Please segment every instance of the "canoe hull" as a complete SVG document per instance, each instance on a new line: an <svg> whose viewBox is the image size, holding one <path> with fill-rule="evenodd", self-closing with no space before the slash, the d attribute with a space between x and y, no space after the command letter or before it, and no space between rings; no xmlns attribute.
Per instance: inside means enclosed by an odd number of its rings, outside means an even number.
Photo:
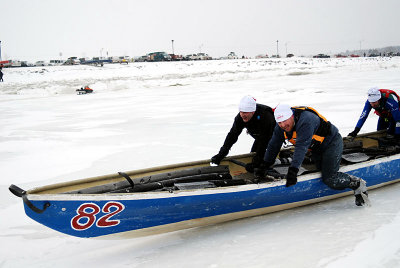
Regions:
<svg viewBox="0 0 400 268"><path fill-rule="evenodd" d="M43 213L37 213L33 211L25 204L25 210L27 215L36 221L53 229L69 235L80 237L102 237L106 238L122 236L134 237L172 231L223 222L248 217L255 216L341 197L354 194L348 190L339 191L330 189L321 181L319 172L301 176L297 184L286 189L283 181L238 186L186 191L119 194L89 194L85 195L53 194L28 194L27 197L34 206L40 208L46 204L50 204ZM369 190L400 181L400 155L395 155L344 167L340 171L360 177L367 181Z"/></svg>

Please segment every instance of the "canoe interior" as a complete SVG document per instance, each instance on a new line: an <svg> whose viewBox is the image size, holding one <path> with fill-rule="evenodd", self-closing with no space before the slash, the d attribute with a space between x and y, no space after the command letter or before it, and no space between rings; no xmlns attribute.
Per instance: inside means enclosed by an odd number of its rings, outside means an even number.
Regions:
<svg viewBox="0 0 400 268"><path fill-rule="evenodd" d="M118 173L88 178L66 182L49 185L28 190L26 194L47 194L76 193L108 185L128 183L126 178ZM376 158L393 154L399 153L400 146L395 146L396 148L390 150L386 149L390 146L377 140L386 136L385 131L380 131L361 135L351 142L344 139L344 150L353 153L361 152L366 149L368 156ZM165 174L183 171L189 169L207 169L210 165L210 160L200 160L202 161L189 162L130 171L124 172L132 181L136 185L148 183L142 179L157 176L157 174ZM253 153L227 157L221 162L221 166L227 166L227 171L233 180L243 180L247 183L260 183L253 180L254 176L246 171L244 167L233 162L236 160L243 163L250 163L253 155ZM303 163L302 167L306 170L311 171L317 170L312 163ZM293 147L289 147L281 151L281 155L289 154L293 151ZM342 161L343 166L353 164L350 162ZM198 185L207 184L206 182L199 182ZM104 192L100 192L97 194L104 194ZM133 194L140 194L140 192L136 192ZM265 181L261 183L270 183Z"/></svg>

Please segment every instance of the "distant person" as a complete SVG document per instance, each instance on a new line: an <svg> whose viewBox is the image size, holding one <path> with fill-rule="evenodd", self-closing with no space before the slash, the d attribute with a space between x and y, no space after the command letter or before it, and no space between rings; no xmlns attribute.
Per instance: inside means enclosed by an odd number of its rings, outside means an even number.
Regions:
<svg viewBox="0 0 400 268"><path fill-rule="evenodd" d="M372 108L375 110L375 115L376 113L379 117L377 126L377 130L387 130L388 138L395 138L396 140L400 140L400 119L399 102L400 98L395 91L387 89L380 89L376 87L368 89L368 98L366 102L363 110L354 130L348 134L349 138L353 138L356 137L366 120Z"/></svg>
<svg viewBox="0 0 400 268"><path fill-rule="evenodd" d="M0 82L3 82L3 76L2 67L4 66L0 66Z"/></svg>
<svg viewBox="0 0 400 268"><path fill-rule="evenodd" d="M84 86L86 87L81 87L81 88L76 90L77 93L78 91L78 95L84 94L93 93L93 89L92 89L88 86Z"/></svg>
<svg viewBox="0 0 400 268"><path fill-rule="evenodd" d="M286 187L289 187L297 183L297 175L303 161L307 152L310 151L312 160L316 163L317 168L321 171L323 183L332 189L337 190L343 190L347 188L354 190L355 202L358 207L368 202L367 193L366 182L360 178L340 172L338 172L340 165L343 147L343 140L337 128L311 107L290 107L285 104L279 104L275 110L274 114L277 124L267 149L262 167L266 170L271 169L279 152L285 140L289 140L294 146L294 151L293 158L286 176Z"/></svg>
<svg viewBox="0 0 400 268"><path fill-rule="evenodd" d="M86 88L82 89L87 93L92 93L93 92L93 88L92 90L88 85L84 87Z"/></svg>
<svg viewBox="0 0 400 268"><path fill-rule="evenodd" d="M250 96L244 96L239 103L239 112L234 119L234 123L226 137L223 146L220 148L219 153L211 158L211 162L219 165L223 158L228 155L230 149L237 141L239 136L245 127L247 129L247 133L251 135L255 140L251 149L251 151L256 153L252 160L252 162L246 165L246 171L253 173L255 168L258 168L262 161L269 141L272 135L275 124L275 120L273 114L273 110L268 106L262 104L258 104L254 98Z"/></svg>

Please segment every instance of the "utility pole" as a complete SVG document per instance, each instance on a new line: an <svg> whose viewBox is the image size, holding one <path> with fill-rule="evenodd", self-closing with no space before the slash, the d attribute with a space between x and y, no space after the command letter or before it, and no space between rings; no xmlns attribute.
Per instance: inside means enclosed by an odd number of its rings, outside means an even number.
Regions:
<svg viewBox="0 0 400 268"><path fill-rule="evenodd" d="M365 40L360 40L359 43L359 51L360 57L362 54L362 50L361 52L362 46L362 42Z"/></svg>
<svg viewBox="0 0 400 268"><path fill-rule="evenodd" d="M278 45L279 41L277 39L276 43L277 41L277 58L279 58L279 50Z"/></svg>

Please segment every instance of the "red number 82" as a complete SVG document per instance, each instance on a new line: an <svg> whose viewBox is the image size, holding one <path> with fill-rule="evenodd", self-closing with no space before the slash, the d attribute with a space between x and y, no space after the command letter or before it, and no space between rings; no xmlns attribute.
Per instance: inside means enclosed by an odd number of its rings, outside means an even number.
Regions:
<svg viewBox="0 0 400 268"><path fill-rule="evenodd" d="M110 218L115 215L119 213L125 209L125 207L122 203L111 201L104 205L102 209L95 203L85 203L79 206L76 212L78 214L71 219L71 226L74 230L81 231L85 230L89 228L96 222L96 226L101 228L114 226L119 224L121 220L111 220ZM96 215L101 211L106 214L101 217L97 220Z"/></svg>

